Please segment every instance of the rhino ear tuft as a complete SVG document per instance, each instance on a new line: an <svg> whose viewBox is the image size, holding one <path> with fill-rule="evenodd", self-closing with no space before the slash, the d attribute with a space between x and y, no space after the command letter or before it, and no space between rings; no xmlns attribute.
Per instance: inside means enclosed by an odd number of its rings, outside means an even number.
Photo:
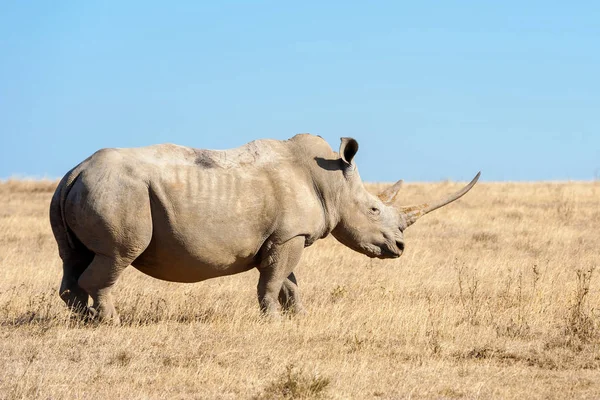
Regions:
<svg viewBox="0 0 600 400"><path fill-rule="evenodd" d="M355 139L347 137L342 137L340 147L339 154L341 158L347 165L353 165L353 160L355 156L358 151L358 143Z"/></svg>

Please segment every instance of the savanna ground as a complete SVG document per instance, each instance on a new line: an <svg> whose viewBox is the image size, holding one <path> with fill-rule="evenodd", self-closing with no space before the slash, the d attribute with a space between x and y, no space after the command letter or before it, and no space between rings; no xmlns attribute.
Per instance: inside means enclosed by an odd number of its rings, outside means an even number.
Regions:
<svg viewBox="0 0 600 400"><path fill-rule="evenodd" d="M260 317L256 297L257 271L195 284L173 284L152 279L129 267L117 285L114 298L124 324L118 327L73 322L57 293L61 275L61 264L48 221L48 205L56 182L7 181L0 184L0 399L61 398L144 398L380 398L384 399L417 398L600 398L600 254L600 183L479 183L465 198L425 217L406 232L406 252L399 260L370 260L328 238L307 249L296 272L309 315L267 323ZM403 204L410 204L455 191L461 184L446 182L434 184L408 184L402 191Z"/></svg>

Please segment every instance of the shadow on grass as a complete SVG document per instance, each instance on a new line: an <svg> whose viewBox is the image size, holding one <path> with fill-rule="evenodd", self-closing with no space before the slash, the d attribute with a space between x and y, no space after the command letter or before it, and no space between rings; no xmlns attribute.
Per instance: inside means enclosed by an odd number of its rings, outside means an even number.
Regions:
<svg viewBox="0 0 600 400"><path fill-rule="evenodd" d="M74 328L93 327L105 325L96 319L81 315L74 312L69 312L65 310L64 313L40 312L36 310L31 310L13 315L0 317L0 327L19 327L34 326L47 328L56 327L65 327ZM203 323L210 323L225 317L216 312L213 308L207 308L198 311L192 314L170 314L172 315L160 314L154 315L150 313L124 313L120 315L121 320L120 327L130 327L154 325L167 322L173 322L182 324Z"/></svg>

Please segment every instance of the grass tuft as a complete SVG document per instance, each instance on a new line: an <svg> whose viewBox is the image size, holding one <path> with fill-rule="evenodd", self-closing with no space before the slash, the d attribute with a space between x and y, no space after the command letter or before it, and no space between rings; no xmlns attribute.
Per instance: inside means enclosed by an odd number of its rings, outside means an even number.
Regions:
<svg viewBox="0 0 600 400"><path fill-rule="evenodd" d="M330 379L315 373L308 373L292 365L287 365L284 373L279 376L276 380L268 384L262 393L255 398L258 399L306 399L323 397L326 389L331 383Z"/></svg>

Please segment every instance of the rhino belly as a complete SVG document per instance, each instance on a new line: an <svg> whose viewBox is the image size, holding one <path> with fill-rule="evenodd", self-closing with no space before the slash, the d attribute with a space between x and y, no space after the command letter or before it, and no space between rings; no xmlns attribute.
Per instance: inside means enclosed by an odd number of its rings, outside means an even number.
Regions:
<svg viewBox="0 0 600 400"><path fill-rule="evenodd" d="M197 282L212 278L244 272L257 266L257 254L260 246L256 246L256 250L252 251L222 247L216 242L191 241L182 243L174 238L153 239L149 246L132 264L135 268L148 275L158 279L175 282Z"/></svg>

